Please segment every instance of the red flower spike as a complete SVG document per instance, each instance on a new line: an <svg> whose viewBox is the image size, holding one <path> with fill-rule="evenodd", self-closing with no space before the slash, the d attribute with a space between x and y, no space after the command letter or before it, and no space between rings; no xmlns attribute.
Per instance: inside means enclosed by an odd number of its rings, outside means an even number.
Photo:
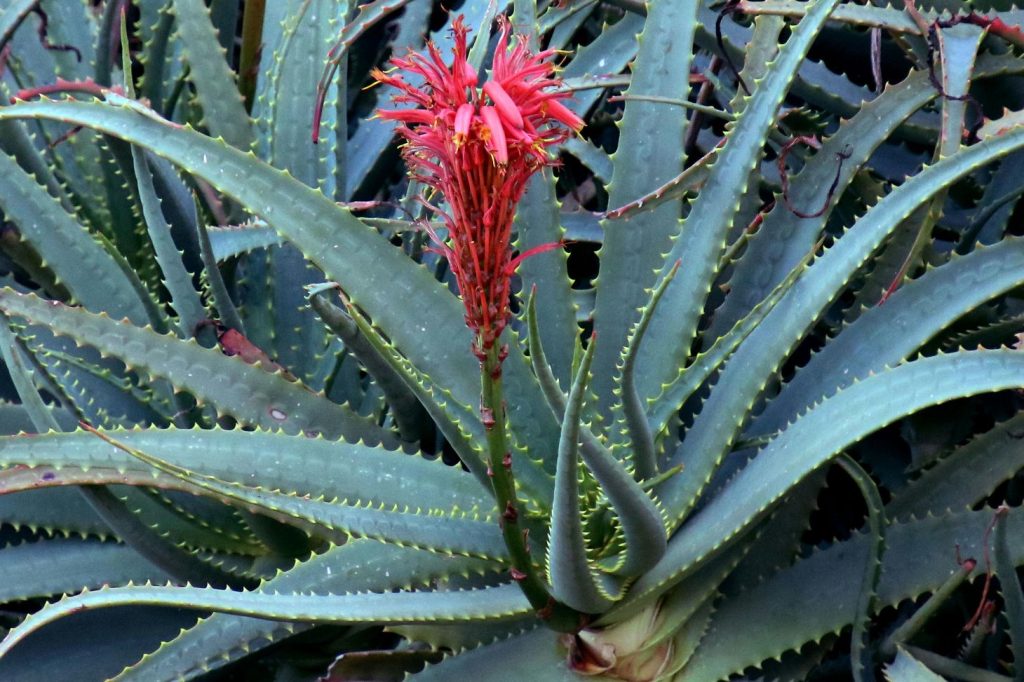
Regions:
<svg viewBox="0 0 1024 682"><path fill-rule="evenodd" d="M373 78L400 91L394 100L411 108L378 111L379 117L399 122L398 133L406 140L401 151L412 176L443 198L445 206L426 205L444 221L448 232L447 243L431 232L436 249L447 257L465 304L467 325L475 332L474 352L482 359L501 335L509 315L510 280L521 257L513 259L511 237L513 216L531 175L554 162L546 151L583 127L583 121L558 101L569 95L554 90L560 83L549 60L556 52L531 53L524 39L516 37L510 49L510 23L503 18L490 77L478 88L478 75L467 59L467 29L460 16L453 24L454 47L451 62L446 62L433 44L428 44L427 55L415 52L391 60L391 72L373 71ZM414 85L401 74L415 75L422 85Z"/></svg>

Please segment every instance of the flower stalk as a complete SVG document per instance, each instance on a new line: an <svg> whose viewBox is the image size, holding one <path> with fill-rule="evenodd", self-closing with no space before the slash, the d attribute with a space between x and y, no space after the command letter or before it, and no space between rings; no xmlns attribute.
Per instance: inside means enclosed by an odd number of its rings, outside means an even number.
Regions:
<svg viewBox="0 0 1024 682"><path fill-rule="evenodd" d="M523 523L522 511L516 492L516 487L512 469L513 459L506 426L506 412L502 388L502 361L507 351L504 346L493 345L486 353L481 364L481 416L486 432L488 469L499 513L499 523L511 562L510 573L540 617L552 629L562 632L577 632L585 623L580 614L553 598L531 555L529 545L528 530Z"/></svg>
<svg viewBox="0 0 1024 682"><path fill-rule="evenodd" d="M392 60L393 70L373 72L378 82L399 90L394 100L397 108L378 111L379 117L398 122L397 132L406 140L401 151L412 178L432 190L419 201L442 218L448 235L443 237L426 224L436 250L446 256L466 309L465 323L473 332L473 351L481 367L480 417L486 431L488 472L495 496L502 533L511 559L510 573L539 615L553 629L573 633L583 625L580 614L552 598L546 582L532 560L515 485L501 381L502 363L508 351L499 341L510 316L511 279L519 262L533 253L560 246L552 243L514 257L512 246L512 228L516 207L532 174L554 163L546 150L582 128L582 121L558 101L565 98L549 59L555 51L533 53L521 36L510 46L510 25L507 19L500 20L501 29L489 78L480 86L478 73L468 62L467 29L460 18L453 22L454 54L449 65L432 43L427 46L428 54L412 53Z"/></svg>

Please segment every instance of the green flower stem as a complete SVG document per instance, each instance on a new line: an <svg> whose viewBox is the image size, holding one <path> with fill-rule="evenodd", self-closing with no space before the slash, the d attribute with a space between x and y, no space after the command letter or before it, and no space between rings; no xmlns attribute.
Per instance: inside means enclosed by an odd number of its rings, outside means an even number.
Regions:
<svg viewBox="0 0 1024 682"><path fill-rule="evenodd" d="M265 10L265 0L248 0L245 4L243 19L241 48L238 75L239 89L244 98L246 110L251 112L255 94L256 84L259 68Z"/></svg>
<svg viewBox="0 0 1024 682"><path fill-rule="evenodd" d="M503 398L501 372L502 353L499 345L495 344L487 351L481 366L481 417L487 433L488 468L499 512L499 523L511 560L510 573L540 617L550 628L560 632L576 632L585 624L581 614L554 599L549 592L547 584L539 573L531 557L512 470L512 457L506 430L506 412Z"/></svg>

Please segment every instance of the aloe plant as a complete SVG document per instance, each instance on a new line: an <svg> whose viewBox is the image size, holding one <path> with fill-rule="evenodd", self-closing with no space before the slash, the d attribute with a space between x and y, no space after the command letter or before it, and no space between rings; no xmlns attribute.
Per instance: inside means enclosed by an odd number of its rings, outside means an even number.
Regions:
<svg viewBox="0 0 1024 682"><path fill-rule="evenodd" d="M1020 481L1024 246L1014 219L1024 147L1018 87L1024 16L1006 2L851 4L836 1L466 2L447 15L426 0L136 1L0 0L0 159L2 250L0 454L0 679L201 679L563 680L876 679L1008 679L1024 675L1024 600L1016 570L1024 561Z"/></svg>

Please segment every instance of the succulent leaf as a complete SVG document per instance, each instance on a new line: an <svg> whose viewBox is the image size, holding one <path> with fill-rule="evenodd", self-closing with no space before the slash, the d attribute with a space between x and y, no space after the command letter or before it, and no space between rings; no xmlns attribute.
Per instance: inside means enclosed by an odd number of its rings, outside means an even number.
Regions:
<svg viewBox="0 0 1024 682"><path fill-rule="evenodd" d="M865 533L822 550L765 580L761 585L720 604L707 637L685 672L701 679L717 680L812 641L816 641L829 632L838 632L852 622L860 588L860 577L873 540ZM966 511L890 525L887 533L882 576L878 588L877 606L881 608L937 590L962 569L957 565L955 549L959 544L962 557L980 559L983 555L985 530L992 523L992 509L975 512ZM1011 514L1008 537L1015 538L1014 531L1022 521L1020 514ZM1012 554L1018 565L1024 558L1024 547L1014 540ZM772 614L770 622L787 625L768 629L755 614ZM814 602L822 597L841 608L815 609ZM738 637L749 643L742 655L736 657L735 644ZM985 572L978 562L968 574L977 577ZM790 617L775 620L782 612Z"/></svg>
<svg viewBox="0 0 1024 682"><path fill-rule="evenodd" d="M625 219L607 221L604 225L603 260L594 313L595 331L602 340L596 359L594 390L599 397L602 415L607 420L610 415L610 402L620 351L626 344L626 331L636 318L635 311L643 303L643 290L655 283L654 270L659 267L672 237L678 233L679 205L665 205L652 212ZM620 206L647 193L680 173L684 162L679 147L661 144L663 135L680 140L686 117L685 109L639 100L628 100L623 115L619 148L612 158L614 170L609 188L609 205ZM653 2L638 43L639 47L627 95L655 96L684 99L689 85L686 79L665 78L667 72L688 73L698 1L684 0L677 2ZM652 379L658 374L644 364L644 377ZM644 381L640 388L642 396L649 394Z"/></svg>
<svg viewBox="0 0 1024 682"><path fill-rule="evenodd" d="M27 619L0 642L0 656L4 655L30 634L63 617L84 609L107 608L125 604L144 604L157 606L180 607L270 619L302 622L352 624L370 622L399 623L427 620L442 622L489 621L515 618L529 613L529 605L514 584L476 590L459 590L439 592L419 591L392 593L376 593L370 592L320 595L292 594L264 594L204 588L138 585L89 591L54 602Z"/></svg>
<svg viewBox="0 0 1024 682"><path fill-rule="evenodd" d="M279 428L292 433L321 434L334 438L344 435L353 440L366 439L372 442L389 442L388 436L350 411L277 374L250 365L243 361L197 345L87 312L8 291L0 292L0 306L6 313L29 318L59 333L77 336L80 343L92 345L101 352L116 357L153 375L171 380L200 399L210 401L217 409L246 423L272 429Z"/></svg>
<svg viewBox="0 0 1024 682"><path fill-rule="evenodd" d="M171 304L177 315L178 335L186 339L198 335L202 325L208 318L199 293L193 287L190 274L185 268L171 234L170 227L162 215L160 203L153 182L153 177L143 151L133 148L132 156L141 204L147 227L164 280L171 297Z"/></svg>
<svg viewBox="0 0 1024 682"><path fill-rule="evenodd" d="M641 355L647 381L640 386L641 395L650 396L682 365L697 327L704 299L710 290L727 232L732 226L739 199L747 187L748 176L760 157L763 140L776 118L780 102L811 44L837 2L833 0L818 0L786 43L763 80L759 82L717 157L710 174L683 225L680 238L673 243L658 279L666 278L677 258L683 263L680 273L667 288L663 303L654 315L648 332L650 348L674 348L670 353L661 352L658 360L648 357L650 352Z"/></svg>
<svg viewBox="0 0 1024 682"><path fill-rule="evenodd" d="M941 291L964 301L955 306L961 310L979 305L1020 285L1024 280L1020 275L1024 260L1024 243L1011 238L989 248L983 248L931 270L900 288L881 305L864 311L857 320L833 339L806 364L771 402L748 431L751 436L763 435L782 428L815 401L875 372L908 359L930 339L956 319L944 313L952 308L938 303L936 293ZM853 349L866 346L877 348L877 352L869 354L855 353Z"/></svg>
<svg viewBox="0 0 1024 682"><path fill-rule="evenodd" d="M580 505L579 475L579 422L588 379L596 348L596 339L592 337L569 394L563 416L556 473L551 525L547 551L548 573L554 597L584 614L605 611L618 595L608 593L608 587L602 586L587 556Z"/></svg>
<svg viewBox="0 0 1024 682"><path fill-rule="evenodd" d="M1006 617L1009 624L1009 633L1014 653L1014 662L1015 680L1024 677L1019 652L1024 651L1024 614L1024 597L1007 534L1007 523L1008 507L1001 507L995 511L995 531L993 540L994 548L993 553L995 573L999 579Z"/></svg>
<svg viewBox="0 0 1024 682"><path fill-rule="evenodd" d="M686 448L697 456L688 462L689 477L668 480L660 493L667 508L678 510L677 519L682 519L695 502L714 469L746 420L746 416L764 385L793 346L793 341L818 317L837 291L902 219L942 188L977 167L1014 151L1024 140L1011 133L998 139L966 148L926 169L906 182L899 191L889 195L872 208L859 222L859 230L844 234L844 248L830 248L800 279L732 357L730 365L719 377L716 387L688 434ZM674 463L682 460L678 453L669 460Z"/></svg>
<svg viewBox="0 0 1024 682"><path fill-rule="evenodd" d="M183 55L190 67L189 79L195 89L204 114L204 122L214 137L219 137L238 149L247 150L252 146L254 139L251 123L233 76L225 61L224 48L217 42L217 34L208 10L203 3L196 0L173 0L172 4L178 35L182 42Z"/></svg>
<svg viewBox="0 0 1024 682"><path fill-rule="evenodd" d="M885 530L887 523L883 502L877 486L866 471L857 462L847 455L838 457L837 462L855 482L867 506L867 519L868 533L872 543L865 567L853 625L851 648L851 666L854 678L858 682L873 679L873 662L869 648L869 636L868 629L871 616L875 610L876 592L882 569L882 557L885 547Z"/></svg>
<svg viewBox="0 0 1024 682"><path fill-rule="evenodd" d="M20 169L11 157L0 153L0 173L4 179L0 207L8 218L20 226L20 234L46 264L60 275L62 285L67 288L76 301L96 312L106 311L117 319L127 318L140 325L149 323L150 319L139 284L110 251L79 225L46 190Z"/></svg>
<svg viewBox="0 0 1024 682"><path fill-rule="evenodd" d="M446 557L429 552L379 543L369 540L354 540L301 562L261 584L255 591L270 593L328 593L385 592L392 589L423 588L433 581L463 572L470 573L488 570L488 564L475 559ZM308 629L309 624L287 623L219 613L214 613L147 655L114 679L161 681L218 669L243 654L256 651L284 638ZM223 652L230 652L226 661Z"/></svg>
<svg viewBox="0 0 1024 682"><path fill-rule="evenodd" d="M780 434L711 501L669 541L667 552L660 562L633 585L629 594L612 613L623 618L661 594L749 530L794 485L852 443L898 418L947 399L1004 389L1014 384L1012 374L1017 363L1011 351L975 351L924 358L868 378L825 400ZM859 420L855 423L837 421L833 412L856 404ZM814 440L819 459L807 459L798 444L805 439Z"/></svg>
<svg viewBox="0 0 1024 682"><path fill-rule="evenodd" d="M131 582L164 581L170 577L126 545L109 542L71 538L53 538L5 548L0 559L7 579L0 591L0 600L5 603L74 592L85 586L96 588L106 585L123 585Z"/></svg>
<svg viewBox="0 0 1024 682"><path fill-rule="evenodd" d="M849 4L834 0L549 2L466 0L448 13L434 0L132 0L0 0L0 357L0 565L12 568L0 595L0 678L146 680L285 677L404 679L672 680L884 678L1006 680L1021 676L1021 514L1022 300L1019 178L1024 160L1020 105L1024 13L1006 0ZM521 154L548 169L530 183L514 182ZM395 150L395 134L443 144ZM513 263L492 282L487 274L496 254ZM573 138L543 127L552 119L574 128ZM438 159L450 184L435 183Z"/></svg>

